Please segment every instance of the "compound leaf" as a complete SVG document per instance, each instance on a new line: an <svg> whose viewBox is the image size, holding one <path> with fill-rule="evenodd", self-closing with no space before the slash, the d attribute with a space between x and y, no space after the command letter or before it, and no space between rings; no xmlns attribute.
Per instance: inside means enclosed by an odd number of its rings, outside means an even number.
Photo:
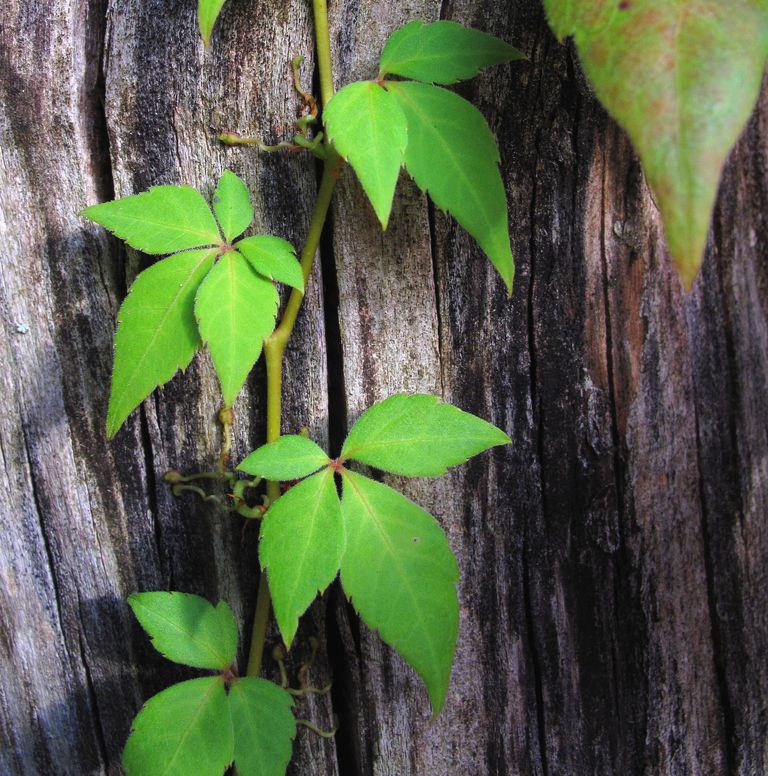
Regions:
<svg viewBox="0 0 768 776"><path fill-rule="evenodd" d="M304 292L304 278L301 266L296 259L295 250L289 242L277 237L265 235L260 235L246 238L237 242L234 247L244 255L255 271L261 275Z"/></svg>
<svg viewBox="0 0 768 776"><path fill-rule="evenodd" d="M136 278L120 309L115 340L114 364L107 418L107 433L110 438L114 436L126 418L154 389L170 380L179 368L186 369L201 344L194 315L194 299L201 282L213 265L216 249L206 249L179 253L160 261L147 269Z"/></svg>
<svg viewBox="0 0 768 776"><path fill-rule="evenodd" d="M337 574L343 547L343 534L339 501L332 470L325 469L294 486L272 504L264 518L261 530L260 553L261 565L267 572L277 623L286 645L290 646L298 626L298 619L312 602L318 593L322 593Z"/></svg>
<svg viewBox="0 0 768 776"><path fill-rule="evenodd" d="M342 459L353 459L392 473L410 476L435 476L445 473L448 467L464 463L468 458L494 446L510 444L511 440L505 433L488 422L441 401L437 397L423 394L396 394L368 409L356 422L345 441L341 455Z"/></svg>
<svg viewBox="0 0 768 776"><path fill-rule="evenodd" d="M199 0L198 9L198 16L200 32L206 47L209 45L212 31L221 9L224 4L225 0Z"/></svg>
<svg viewBox="0 0 768 776"><path fill-rule="evenodd" d="M176 592L147 592L130 596L128 602L140 623L150 636L154 647L169 660L195 667L223 671L230 667L235 659L238 637L237 625L232 612L226 602L222 601L215 607L199 596Z"/></svg>
<svg viewBox="0 0 768 776"><path fill-rule="evenodd" d="M234 757L234 739L229 704L222 677L216 676L195 679L175 684L151 698L136 716L123 755L123 766L128 776L221 776Z"/></svg>
<svg viewBox="0 0 768 776"><path fill-rule="evenodd" d="M475 29L467 28L454 22L443 20L425 24L420 20L414 20L392 34L382 52L380 66L382 76L393 74L430 83L449 84L476 76L483 68L506 62L525 58L521 52L498 38Z"/></svg>
<svg viewBox="0 0 768 776"><path fill-rule="evenodd" d="M264 339L273 331L278 303L278 295L273 283L256 274L242 255L236 251L229 251L218 262L199 287L195 304L195 313L203 340L207 343L221 384L225 405L231 407L249 372L260 355Z"/></svg>
<svg viewBox="0 0 768 776"><path fill-rule="evenodd" d="M283 776L291 756L293 739L296 733L296 723L292 713L293 701L287 692L272 682L257 678L249 677L236 679L230 687L229 701L234 732L234 752L235 766L239 776Z"/></svg>
<svg viewBox="0 0 768 776"><path fill-rule="evenodd" d="M149 254L159 255L195 248L220 244L221 236L212 212L200 193L190 186L161 185L151 188L146 192L86 208L82 214L104 227L125 241L128 245Z"/></svg>
<svg viewBox="0 0 768 776"><path fill-rule="evenodd" d="M618 3L613 0L579 3L568 0L544 0L551 24L559 36L573 35L583 66L601 102L627 131L640 156L649 183L662 214L669 251L687 288L691 285L702 260L720 175L726 158L748 118L759 94L768 48L768 5L762 0L669 0L663 3L647 0Z"/></svg>
<svg viewBox="0 0 768 776"><path fill-rule="evenodd" d="M260 447L244 459L236 469L255 476L260 476L269 480L282 481L292 480L307 476L330 463L329 457L315 442L302 436L294 435L283 435L273 442Z"/></svg>
<svg viewBox="0 0 768 776"><path fill-rule="evenodd" d="M348 84L332 98L324 112L324 119L328 136L341 156L348 160L354 169L383 227L386 228L391 209L394 193L408 138L406 120L396 99L378 83L367 81Z"/></svg>
<svg viewBox="0 0 768 776"><path fill-rule="evenodd" d="M213 209L227 241L230 242L245 231L252 222L254 213L249 192L243 181L236 174L226 169L221 177L213 199Z"/></svg>
<svg viewBox="0 0 768 776"><path fill-rule="evenodd" d="M346 538L346 548L341 561L341 580L344 591L365 622L379 632L384 641L393 646L425 681L435 717L443 707L448 687L458 631L457 565L444 533L433 517L409 500L389 487L345 469L343 476L342 513Z"/></svg>
<svg viewBox="0 0 768 776"><path fill-rule="evenodd" d="M476 240L503 278L510 293L514 276L514 263L511 252L505 191L498 166L499 154L494 138L482 114L468 102L452 92L431 85L413 82L387 82L387 88L397 99L406 117L408 128L408 142L405 152L405 167L419 187L429 195L438 207L449 212Z"/></svg>

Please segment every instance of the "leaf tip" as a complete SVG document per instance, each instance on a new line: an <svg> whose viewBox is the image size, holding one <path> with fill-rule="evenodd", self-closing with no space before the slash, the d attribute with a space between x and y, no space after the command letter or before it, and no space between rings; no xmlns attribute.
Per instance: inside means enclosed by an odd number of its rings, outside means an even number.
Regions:
<svg viewBox="0 0 768 776"><path fill-rule="evenodd" d="M435 722L445 707L448 691L448 685L450 681L450 674L444 686L426 686L432 712L429 722Z"/></svg>
<svg viewBox="0 0 768 776"><path fill-rule="evenodd" d="M703 257L687 255L688 256L674 257L674 261L677 272L682 282L685 293L690 293L701 266Z"/></svg>
<svg viewBox="0 0 768 776"><path fill-rule="evenodd" d="M515 269L514 259L510 251L508 255L509 261L501 263L498 268L500 274L505 284L507 293L507 300L512 299L514 287Z"/></svg>
<svg viewBox="0 0 768 776"><path fill-rule="evenodd" d="M431 703L432 713L430 717L430 722L433 723L437 720L441 713L444 706L444 700L438 707Z"/></svg>
<svg viewBox="0 0 768 776"><path fill-rule="evenodd" d="M113 418L108 415L106 423L106 439L109 441L113 440L122 426L123 420Z"/></svg>
<svg viewBox="0 0 768 776"><path fill-rule="evenodd" d="M202 41L205 49L209 49L210 45L210 41L212 30L212 26L209 26L201 20L199 24L199 30Z"/></svg>
<svg viewBox="0 0 768 776"><path fill-rule="evenodd" d="M278 619L276 615L276 619L278 620L278 626L286 651L289 651L291 647L298 629L298 620L294 618L288 618L293 620L289 622L285 620Z"/></svg>

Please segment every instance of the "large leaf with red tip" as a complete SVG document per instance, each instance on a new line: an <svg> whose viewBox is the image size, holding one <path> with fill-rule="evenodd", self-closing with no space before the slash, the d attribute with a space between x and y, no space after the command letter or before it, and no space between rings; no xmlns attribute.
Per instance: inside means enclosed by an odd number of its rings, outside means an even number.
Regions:
<svg viewBox="0 0 768 776"><path fill-rule="evenodd" d="M684 282L689 288L701 264L717 189L724 162L750 115L758 95L768 48L768 4L763 0L597 0L544 0L551 26L559 37L573 36L585 71L600 100L629 134L641 158L647 178L663 217L668 247Z"/></svg>

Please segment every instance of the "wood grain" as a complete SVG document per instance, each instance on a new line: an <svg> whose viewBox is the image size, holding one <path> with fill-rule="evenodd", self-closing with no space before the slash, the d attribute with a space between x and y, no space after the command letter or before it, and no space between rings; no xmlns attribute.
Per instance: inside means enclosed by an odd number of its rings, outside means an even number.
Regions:
<svg viewBox="0 0 768 776"><path fill-rule="evenodd" d="M768 528L768 86L726 169L702 275L685 297L664 249L659 218L632 147L592 97L571 47L555 43L537 0L414 0L407 4L335 0L330 6L336 85L375 75L377 55L390 32L411 18L450 18L500 36L525 51L530 61L497 67L457 90L481 109L499 139L518 275L512 298L470 237L427 202L403 174L389 229L383 234L351 171L345 171L286 365L285 431L308 427L314 439L338 447L348 426L370 404L400 390L432 392L505 428L516 442L435 480L393 481L439 518L460 561L461 636L446 710L435 723L416 675L359 620L336 587L305 617L289 667L294 675L316 634L322 645L312 677L319 686L334 678L333 692L297 709L322 727L342 723L335 740L300 731L291 773L348 776L468 776L622 774L751 776L768 772ZM307 3L229 0L206 52L197 37L194 3L165 0L12 0L0 21L0 300L3 409L0 413L0 773L20 774L115 774L131 720L144 699L187 673L156 655L124 604L135 590L176 589L230 601L248 633L256 583L256 529L213 507L170 495L161 477L170 467L186 471L213 466L219 446L217 382L204 354L135 412L113 443L104 441L104 423L115 314L130 282L149 259L126 250L76 214L83 206L165 183L189 183L209 194L225 166L244 176L254 194L257 230L302 243L316 185L317 167L309 157L222 148L214 136L225 127L275 142L289 137L297 108L288 61L303 53L305 82L313 81L311 22ZM238 402L234 457L239 459L264 439L264 380L259 364Z"/></svg>

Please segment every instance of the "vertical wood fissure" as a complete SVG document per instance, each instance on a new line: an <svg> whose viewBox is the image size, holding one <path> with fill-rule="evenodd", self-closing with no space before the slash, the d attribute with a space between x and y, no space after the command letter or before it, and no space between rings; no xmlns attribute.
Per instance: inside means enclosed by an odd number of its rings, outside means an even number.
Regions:
<svg viewBox="0 0 768 776"><path fill-rule="evenodd" d="M542 410L539 399L538 373L535 316L535 282L537 278L537 209L538 187L537 172L539 164L539 133L535 134L529 214L529 261L527 299L527 326L530 381L529 387L532 407L533 433L535 440L536 468L541 509L542 530L546 531L547 497L545 483L544 436ZM529 535L532 529L531 520L536 518L530 515L526 519L526 539L523 544L521 556L524 606L527 636L526 643L529 651L536 702L536 721L538 736L538 746L543 776L549 775L546 707L544 695L544 678L539 649L539 633L533 613L534 603L532 596ZM540 56L537 43L531 54L531 61L546 61L546 52ZM542 85L540 79L535 90L537 103Z"/></svg>

